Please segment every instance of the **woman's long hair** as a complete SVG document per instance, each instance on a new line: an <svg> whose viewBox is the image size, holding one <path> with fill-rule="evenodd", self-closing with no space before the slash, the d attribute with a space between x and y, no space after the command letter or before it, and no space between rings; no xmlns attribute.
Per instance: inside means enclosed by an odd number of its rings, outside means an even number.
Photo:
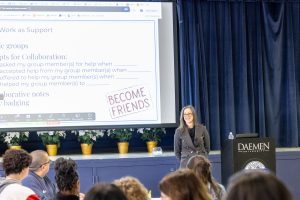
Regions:
<svg viewBox="0 0 300 200"><path fill-rule="evenodd" d="M205 157L200 155L197 155L190 158L187 164L187 168L188 168L194 171L197 176L202 180L205 185L211 184L210 185L211 187L215 193L218 199L221 200L222 198L222 190L218 183L216 182L212 176L211 169L211 164L209 160Z"/></svg>
<svg viewBox="0 0 300 200"><path fill-rule="evenodd" d="M62 158L58 158L55 162L55 179L59 190L62 191L66 192L67 191L75 192L77 184L77 183L79 180L79 176L77 172L77 165L75 161L71 159L67 159L60 157Z"/></svg>
<svg viewBox="0 0 300 200"><path fill-rule="evenodd" d="M160 181L159 186L161 192L162 192L173 200L211 200L211 197L207 189L204 184L196 175L192 170L188 169L184 168L186 169L180 169L167 175Z"/></svg>

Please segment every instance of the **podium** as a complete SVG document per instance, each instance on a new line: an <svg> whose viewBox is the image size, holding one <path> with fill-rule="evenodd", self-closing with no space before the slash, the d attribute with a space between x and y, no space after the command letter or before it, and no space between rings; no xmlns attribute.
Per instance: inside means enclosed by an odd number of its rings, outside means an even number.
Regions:
<svg viewBox="0 0 300 200"><path fill-rule="evenodd" d="M274 140L270 138L237 138L232 140L226 140L223 144L221 150L221 166L222 184L226 186L229 178L233 174L244 169L267 169L275 173L276 171L275 151L275 147Z"/></svg>

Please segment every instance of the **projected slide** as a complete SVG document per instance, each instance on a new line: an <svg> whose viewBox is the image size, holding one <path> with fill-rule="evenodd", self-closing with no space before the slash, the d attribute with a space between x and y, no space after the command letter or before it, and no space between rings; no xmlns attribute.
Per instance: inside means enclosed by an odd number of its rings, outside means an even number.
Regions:
<svg viewBox="0 0 300 200"><path fill-rule="evenodd" d="M34 127L106 126L113 125L152 124L162 124L161 113L161 97L159 33L159 25L158 21L161 17L161 6L159 2L145 5L129 3L105 4L101 2L91 4L76 2L64 2L64 4L57 2L32 2L26 6L24 1L22 5L0 5L0 96L0 122L1 128Z"/></svg>

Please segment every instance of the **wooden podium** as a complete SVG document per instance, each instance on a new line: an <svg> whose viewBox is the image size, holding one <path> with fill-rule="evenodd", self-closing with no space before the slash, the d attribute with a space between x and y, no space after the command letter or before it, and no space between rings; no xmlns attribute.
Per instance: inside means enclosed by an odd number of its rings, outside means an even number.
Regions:
<svg viewBox="0 0 300 200"><path fill-rule="evenodd" d="M222 184L226 186L228 181L229 177L236 172L245 169L267 169L271 171L276 172L275 149L274 140L270 138L250 138L244 137L246 138L238 138L231 140L226 140L222 146L221 151L221 166Z"/></svg>

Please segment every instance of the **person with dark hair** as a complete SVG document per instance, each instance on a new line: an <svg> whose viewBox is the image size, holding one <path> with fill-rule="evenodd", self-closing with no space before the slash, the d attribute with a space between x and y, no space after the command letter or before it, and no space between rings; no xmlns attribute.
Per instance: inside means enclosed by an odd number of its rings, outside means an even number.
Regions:
<svg viewBox="0 0 300 200"><path fill-rule="evenodd" d="M116 186L117 185L105 183L100 183L102 184L97 184L92 187L86 194L84 200L127 200L127 198L121 189Z"/></svg>
<svg viewBox="0 0 300 200"><path fill-rule="evenodd" d="M287 188L284 183L271 173L267 171L257 170L245 170L233 175L229 180L229 185L227 190L228 194L226 200L255 200L259 199L268 200L292 200L292 196Z"/></svg>
<svg viewBox="0 0 300 200"><path fill-rule="evenodd" d="M151 199L148 194L148 192L144 185L136 178L129 176L125 176L127 177L123 177L112 182L117 186L123 191L126 196L128 200L149 200Z"/></svg>
<svg viewBox="0 0 300 200"><path fill-rule="evenodd" d="M186 167L187 162L189 158L195 155L202 155L207 157L210 151L210 140L208 132L205 126L198 123L196 112L193 106L189 105L182 108L180 116L180 126L176 129L174 137L174 150L176 158L180 160L180 168Z"/></svg>
<svg viewBox="0 0 300 200"><path fill-rule="evenodd" d="M80 185L79 176L77 172L77 165L75 161L71 159L67 159L60 157L62 158L58 158L55 162L55 178L57 186L59 190L54 199L55 200L80 200Z"/></svg>
<svg viewBox="0 0 300 200"><path fill-rule="evenodd" d="M190 158L187 164L187 168L188 168L194 171L195 173L202 181L207 187L213 199L214 200L221 200L225 197L226 193L224 186L220 184L213 178L211 170L211 164L209 160L205 157L200 155L197 155Z"/></svg>
<svg viewBox="0 0 300 200"><path fill-rule="evenodd" d="M186 169L180 169L167 175L160 181L159 186L161 194L161 199L164 200L212 200L212 199L207 189L204 184L196 175L192 170Z"/></svg>
<svg viewBox="0 0 300 200"><path fill-rule="evenodd" d="M49 171L51 160L50 160L47 152L42 150L36 150L29 153L32 157L32 161L30 167L29 166L30 171L28 175L22 182L23 185L28 187L32 189L39 197L42 200L48 200L52 199L55 195L57 191L56 185L52 183L50 179L46 176Z"/></svg>
<svg viewBox="0 0 300 200"><path fill-rule="evenodd" d="M39 197L31 189L21 185L21 181L28 175L29 170L29 166L33 158L23 149L19 150L15 150L11 149L12 150L7 150L3 156L3 168L5 172L6 178L0 182L0 199L3 200L39 200Z"/></svg>

